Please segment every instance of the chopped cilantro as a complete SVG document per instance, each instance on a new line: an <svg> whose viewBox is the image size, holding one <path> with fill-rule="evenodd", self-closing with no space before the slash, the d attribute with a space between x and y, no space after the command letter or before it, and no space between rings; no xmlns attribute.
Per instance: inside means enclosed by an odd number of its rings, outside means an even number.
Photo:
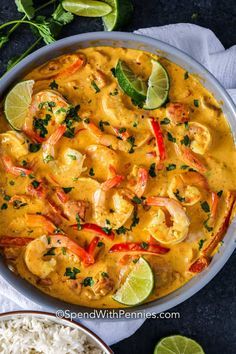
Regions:
<svg viewBox="0 0 236 354"><path fill-rule="evenodd" d="M13 186L14 184L15 186L15 182L12 180L8 183Z"/></svg>
<svg viewBox="0 0 236 354"><path fill-rule="evenodd" d="M115 88L114 91L109 93L110 96L114 96L118 95L119 92L117 88Z"/></svg>
<svg viewBox="0 0 236 354"><path fill-rule="evenodd" d="M3 199L6 201L8 201L12 198L8 195L5 195Z"/></svg>
<svg viewBox="0 0 236 354"><path fill-rule="evenodd" d="M94 170L93 168L90 168L89 173L90 176L94 176L95 175Z"/></svg>
<svg viewBox="0 0 236 354"><path fill-rule="evenodd" d="M83 279L82 285L86 287L89 286L91 287L94 283L94 281L92 277L87 277Z"/></svg>
<svg viewBox="0 0 236 354"><path fill-rule="evenodd" d="M133 202L137 204L141 204L142 203L142 199L136 196L134 196L132 200Z"/></svg>
<svg viewBox="0 0 236 354"><path fill-rule="evenodd" d="M4 210L8 208L8 207L7 203L3 203L1 207L1 210Z"/></svg>
<svg viewBox="0 0 236 354"><path fill-rule="evenodd" d="M66 255L66 248L64 247L63 246L61 250L63 255Z"/></svg>
<svg viewBox="0 0 236 354"><path fill-rule="evenodd" d="M44 255L45 256L55 256L55 247L53 247L49 249Z"/></svg>
<svg viewBox="0 0 236 354"><path fill-rule="evenodd" d="M70 192L71 192L71 190L75 187L63 187L64 192L67 194Z"/></svg>
<svg viewBox="0 0 236 354"><path fill-rule="evenodd" d="M33 180L31 183L34 188L37 189L39 186L40 184L41 183L36 180Z"/></svg>
<svg viewBox="0 0 236 354"><path fill-rule="evenodd" d="M77 229L80 230L82 229L81 220L79 215L77 212L76 217L77 225Z"/></svg>
<svg viewBox="0 0 236 354"><path fill-rule="evenodd" d="M101 241L99 241L97 245L97 247L101 247L105 244Z"/></svg>
<svg viewBox="0 0 236 354"><path fill-rule="evenodd" d="M217 192L218 197L221 197L223 193L223 190L219 190L221 191Z"/></svg>
<svg viewBox="0 0 236 354"><path fill-rule="evenodd" d="M87 119L84 119L84 123L89 124L90 123L90 119L89 118L85 118Z"/></svg>
<svg viewBox="0 0 236 354"><path fill-rule="evenodd" d="M213 229L213 227L210 227L208 224L208 222L209 218L207 219L203 222L204 227L206 228L208 232L211 232Z"/></svg>
<svg viewBox="0 0 236 354"><path fill-rule="evenodd" d="M118 235L123 234L125 234L128 230L126 227L123 226L119 227L119 228L115 230Z"/></svg>
<svg viewBox="0 0 236 354"><path fill-rule="evenodd" d="M203 248L204 242L207 240L205 239L200 239L198 244L199 246L199 250L201 250Z"/></svg>
<svg viewBox="0 0 236 354"><path fill-rule="evenodd" d="M148 249L149 245L147 242L143 242L139 245L144 249Z"/></svg>
<svg viewBox="0 0 236 354"><path fill-rule="evenodd" d="M49 85L49 87L53 90L57 90L58 89L58 85L54 79Z"/></svg>
<svg viewBox="0 0 236 354"><path fill-rule="evenodd" d="M67 267L65 272L64 275L65 276L67 276L71 279L76 279L76 275L81 272L80 271L78 268L74 267L73 268L73 269L69 267Z"/></svg>
<svg viewBox="0 0 236 354"><path fill-rule="evenodd" d="M30 143L29 146L29 151L33 153L34 153L40 150L41 146L41 144L35 143Z"/></svg>
<svg viewBox="0 0 236 354"><path fill-rule="evenodd" d="M138 215L137 210L134 210L132 221L132 223L130 227L130 231L131 230L135 227L136 227L139 222L139 218Z"/></svg>
<svg viewBox="0 0 236 354"><path fill-rule="evenodd" d="M102 272L101 274L103 278L109 278L109 276L107 272Z"/></svg>
<svg viewBox="0 0 236 354"><path fill-rule="evenodd" d="M135 128L138 126L138 122L134 122L133 124L133 128L134 126Z"/></svg>
<svg viewBox="0 0 236 354"><path fill-rule="evenodd" d="M176 197L178 201L183 202L185 201L185 198L180 196L180 194L178 193L180 193L178 189L177 189L175 193L174 191L174 194Z"/></svg>
<svg viewBox="0 0 236 354"><path fill-rule="evenodd" d="M111 68L111 72L114 77L116 77L116 69L115 68Z"/></svg>
<svg viewBox="0 0 236 354"><path fill-rule="evenodd" d="M99 128L103 133L104 131L104 126L108 126L111 124L107 121L104 121L100 120L99 123Z"/></svg>
<svg viewBox="0 0 236 354"><path fill-rule="evenodd" d="M176 138L172 136L173 135L169 132L167 132L167 136L168 140L175 143L176 142Z"/></svg>
<svg viewBox="0 0 236 354"><path fill-rule="evenodd" d="M129 151L130 154L134 152L134 147L136 146L135 143L135 137L134 136L130 136L127 138L127 142L129 142L131 146L130 150Z"/></svg>
<svg viewBox="0 0 236 354"><path fill-rule="evenodd" d="M170 119L166 117L164 119L160 121L160 124L163 125L168 125L170 123Z"/></svg>
<svg viewBox="0 0 236 354"><path fill-rule="evenodd" d="M191 141L188 135L185 135L181 141L180 141L182 145L189 146L190 146L191 142Z"/></svg>
<svg viewBox="0 0 236 354"><path fill-rule="evenodd" d="M190 167L187 165L181 165L181 167L180 168L184 170L188 169Z"/></svg>
<svg viewBox="0 0 236 354"><path fill-rule="evenodd" d="M187 70L184 75L184 79L187 80L189 78L189 74Z"/></svg>
<svg viewBox="0 0 236 354"><path fill-rule="evenodd" d="M171 171L176 169L176 164L169 164L166 168L167 171Z"/></svg>
<svg viewBox="0 0 236 354"><path fill-rule="evenodd" d="M156 164L154 163L153 162L150 166L149 170L149 174L152 178L156 177Z"/></svg>
<svg viewBox="0 0 236 354"><path fill-rule="evenodd" d="M18 209L27 205L27 203L25 203L20 200L14 200L13 203L13 208Z"/></svg>
<svg viewBox="0 0 236 354"><path fill-rule="evenodd" d="M195 99L194 101L194 105L195 107L199 107L199 100Z"/></svg>
<svg viewBox="0 0 236 354"><path fill-rule="evenodd" d="M210 208L208 202L206 201L202 202L201 203L201 208L202 208L204 212L209 213L210 212Z"/></svg>
<svg viewBox="0 0 236 354"><path fill-rule="evenodd" d="M49 163L49 162L54 160L54 157L52 155L48 155L43 159L44 163Z"/></svg>
<svg viewBox="0 0 236 354"><path fill-rule="evenodd" d="M99 93L100 91L100 89L94 80L91 82L91 84L92 86L95 91L95 93Z"/></svg>

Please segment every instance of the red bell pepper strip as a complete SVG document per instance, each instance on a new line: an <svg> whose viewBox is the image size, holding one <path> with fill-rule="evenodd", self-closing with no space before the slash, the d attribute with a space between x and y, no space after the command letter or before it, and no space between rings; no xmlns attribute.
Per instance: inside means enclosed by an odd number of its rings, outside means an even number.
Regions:
<svg viewBox="0 0 236 354"><path fill-rule="evenodd" d="M164 247L157 244L153 244L144 242L129 242L127 243L122 243L116 244L111 247L109 251L110 253L117 252L134 252L141 253L160 254L165 254L169 252L169 248Z"/></svg>
<svg viewBox="0 0 236 354"><path fill-rule="evenodd" d="M166 158L166 151L163 136L159 123L152 117L151 120L151 124L153 131L153 132L155 136L158 148L160 161L164 161Z"/></svg>
<svg viewBox="0 0 236 354"><path fill-rule="evenodd" d="M91 255L94 256L95 250L99 241L100 238L96 236L96 237L93 238L89 244L87 248L87 252Z"/></svg>
<svg viewBox="0 0 236 354"><path fill-rule="evenodd" d="M26 245L33 240L33 238L17 237L2 236L4 237L0 237L0 247L22 247Z"/></svg>
<svg viewBox="0 0 236 354"><path fill-rule="evenodd" d="M113 240L115 236L115 235L113 231L111 231L108 233L101 227L95 224L89 223L84 223L86 224L81 224L81 230L93 232L98 235L104 237L105 237L110 240ZM76 224L72 225L70 226L72 226L74 230L78 230L78 225Z"/></svg>

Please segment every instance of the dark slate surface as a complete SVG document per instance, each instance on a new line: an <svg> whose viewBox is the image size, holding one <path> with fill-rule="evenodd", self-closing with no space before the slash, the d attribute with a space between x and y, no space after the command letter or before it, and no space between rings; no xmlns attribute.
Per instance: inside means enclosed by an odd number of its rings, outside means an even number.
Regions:
<svg viewBox="0 0 236 354"><path fill-rule="evenodd" d="M143 326L131 337L111 347L116 354L151 354L155 344L161 337L178 333L189 336L199 341L203 346L207 354L236 354L236 297L235 274L236 255L234 254L221 272L204 289L187 301L171 310L180 313L182 319L164 320L147 320ZM236 5L235 0L220 1L216 0L202 0L196 1L184 0L180 1L152 0L135 0L135 15L132 22L124 30L131 31L143 27L183 22L190 22L207 27L213 30L226 48L236 43ZM0 51L0 75L4 72L7 61L14 56L19 55L31 45L34 39L29 29L22 26L12 37L12 41ZM77 18L75 22L63 30L60 37L65 37L73 34L92 31L103 30L100 20L84 18ZM13 0L0 0L0 22L21 17L16 12ZM42 0L36 3L43 4Z"/></svg>

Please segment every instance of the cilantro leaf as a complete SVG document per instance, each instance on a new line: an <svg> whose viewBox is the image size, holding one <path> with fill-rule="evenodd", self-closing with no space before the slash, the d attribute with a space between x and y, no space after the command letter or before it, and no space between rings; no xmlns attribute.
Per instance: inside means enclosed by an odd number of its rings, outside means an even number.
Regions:
<svg viewBox="0 0 236 354"><path fill-rule="evenodd" d="M71 13L64 10L61 4L59 4L55 10L52 15L52 18L56 21L57 21L63 25L64 25L68 24L74 20L74 15Z"/></svg>
<svg viewBox="0 0 236 354"><path fill-rule="evenodd" d="M35 13L35 10L33 5L33 1L31 0L15 0L15 3L17 7L18 12L24 13L27 17L29 20L33 18Z"/></svg>

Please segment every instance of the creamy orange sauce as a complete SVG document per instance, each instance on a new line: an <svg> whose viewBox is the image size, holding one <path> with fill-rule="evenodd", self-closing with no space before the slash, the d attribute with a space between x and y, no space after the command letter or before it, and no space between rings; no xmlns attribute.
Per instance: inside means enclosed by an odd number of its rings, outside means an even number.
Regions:
<svg viewBox="0 0 236 354"><path fill-rule="evenodd" d="M164 58L157 58L167 70L170 80L169 104L153 111L148 111L134 105L126 94L122 92L111 70L116 66L118 59L124 60L136 74L147 80L151 72L151 55L141 51L120 48L98 47L79 50L87 61L76 72L59 75L62 65L57 59L32 71L25 79L34 80L33 95L45 90L51 90L50 85L55 79L54 94L60 93L68 104L77 108L76 120L72 120L72 137L62 136L56 144L53 158L43 159L43 147L38 145L39 151L29 152L30 138L22 133L24 142L19 144L11 137L3 135L12 128L7 125L3 112L1 116L1 156L9 155L16 165L33 170L30 175L16 176L1 166L1 187L0 236L39 238L44 234L48 237L56 231L67 236L85 249L94 236L100 237L96 252L94 264L87 266L68 248L56 247L49 255L39 254L39 248L35 248L35 257L29 258L33 268L39 268L39 274L43 263L55 259L52 271L44 277L30 271L25 259L27 246L2 249L4 256L19 275L49 295L71 303L94 307L122 307L111 297L123 283L134 265L134 260L143 255L151 265L155 279L155 287L147 302L161 297L179 288L195 274L188 269L201 256L203 251L210 243L222 223L227 207L227 192L236 189L236 152L230 129L218 103L213 96L194 76L186 74L184 69ZM184 240L178 242L160 242L160 233L167 234L168 229L174 228L173 218L165 207L145 205L145 198L152 196L170 198L170 194L176 200L189 222ZM209 186L205 188L188 183L187 193L184 185L175 185L172 178L191 172L191 167L176 153L175 144L188 148L206 168L201 174ZM108 252L113 245L125 242L144 242L144 249L151 241L169 249L168 253L156 255L126 252L130 257L123 258L126 253ZM70 226L78 223L76 201L85 202L86 214L79 218L79 224L92 223L113 230L115 236L113 240L90 231L75 229ZM94 206L94 194L101 188L101 184L113 177L114 170L117 175L124 176L120 184L106 192L102 211ZM174 102L185 104L189 113L189 124L174 124L168 116L168 106ZM29 111L29 119L45 119L46 114L51 115L44 138L48 138L63 121L57 122L50 106L36 107L35 117ZM159 123L164 139L166 158L160 164L156 142L150 123L151 116ZM203 154L196 153L196 144L201 144L205 139L202 132L196 138L190 128L192 122L201 123L209 133L210 141ZM138 168L144 168L149 176L142 200L134 199ZM134 148L129 141L117 139L113 127L128 132L134 139ZM209 219L212 207L212 192L219 193L215 221ZM44 216L54 224L56 230L49 229L43 222L32 224L35 215ZM150 241L150 225L157 215L159 224L162 216L166 217ZM112 197L117 193L124 201L124 210L118 210ZM37 181L48 190L43 197L31 192L34 181L33 189L38 190ZM93 133L88 127L92 121L100 130L100 137ZM67 201L61 201L58 191L65 187ZM67 268L80 270L71 279ZM198 200L191 206L187 199ZM109 140L112 134L111 146L103 142ZM186 135L190 137L185 143L181 143ZM89 285L83 280L90 277ZM136 226L131 226L136 216ZM74 151L83 154L77 156ZM110 165L114 168L112 173Z"/></svg>

